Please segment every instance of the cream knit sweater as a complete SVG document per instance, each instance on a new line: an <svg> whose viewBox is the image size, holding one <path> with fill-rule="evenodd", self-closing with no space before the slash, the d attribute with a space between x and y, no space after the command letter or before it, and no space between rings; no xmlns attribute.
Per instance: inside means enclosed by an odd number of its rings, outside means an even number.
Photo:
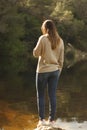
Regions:
<svg viewBox="0 0 87 130"><path fill-rule="evenodd" d="M47 39L47 34L40 36L36 46L33 50L33 55L36 57L38 57L38 63L36 72L41 73L47 72L51 72L54 71L59 70L61 71L63 66L64 58L64 44L62 39L60 39L60 43L57 47L56 49L52 50L51 48L51 44L48 38Z"/></svg>

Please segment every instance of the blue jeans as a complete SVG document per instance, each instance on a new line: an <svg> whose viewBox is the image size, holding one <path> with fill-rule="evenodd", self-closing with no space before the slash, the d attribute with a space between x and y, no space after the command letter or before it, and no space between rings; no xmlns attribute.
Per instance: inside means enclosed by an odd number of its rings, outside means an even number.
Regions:
<svg viewBox="0 0 87 130"><path fill-rule="evenodd" d="M58 83L59 75L60 75L60 71L58 70L56 71L50 72L40 73L36 73L36 83L37 97L37 102L39 117L40 120L45 119L44 112L45 114L45 90L46 86L48 88L49 102L50 106L49 104L49 119L50 121L54 120L56 109L56 91Z"/></svg>

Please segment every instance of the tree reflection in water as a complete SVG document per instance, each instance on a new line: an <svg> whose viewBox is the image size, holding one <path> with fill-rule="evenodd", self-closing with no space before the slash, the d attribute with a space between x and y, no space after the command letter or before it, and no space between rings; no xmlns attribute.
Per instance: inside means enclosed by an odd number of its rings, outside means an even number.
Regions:
<svg viewBox="0 0 87 130"><path fill-rule="evenodd" d="M59 88L57 94L58 98L57 99L57 114L59 117L66 118L64 119L70 120L70 118L74 117L79 121L86 121L87 119L87 100L86 102L87 96L87 71L86 67L87 65L87 61L83 62L77 64L68 70L64 70L63 75L62 74L60 80L59 84Z"/></svg>
<svg viewBox="0 0 87 130"><path fill-rule="evenodd" d="M31 130L33 130L36 126L38 119L37 110L36 99L35 80L35 75L33 74L32 76L28 76L28 75L24 77L19 76L13 77L15 76L2 80L0 80L0 121L0 127L5 129L6 127L6 130L21 130L25 128L27 130L28 128ZM64 69L60 77L58 89L57 94L57 111L56 116L59 126L67 130L86 130L87 126L87 100L86 102L87 96L87 61L83 61L76 64L72 67L68 69ZM48 116L48 109L46 109L46 117ZM48 102L46 102L46 108L48 107ZM33 121L33 125L32 123Z"/></svg>

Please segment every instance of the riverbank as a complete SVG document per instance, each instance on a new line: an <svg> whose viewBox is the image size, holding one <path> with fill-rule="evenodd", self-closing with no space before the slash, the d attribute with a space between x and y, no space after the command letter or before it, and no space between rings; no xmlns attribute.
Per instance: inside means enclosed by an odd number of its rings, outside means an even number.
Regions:
<svg viewBox="0 0 87 130"><path fill-rule="evenodd" d="M5 102L7 101L0 100L0 130L33 130L36 126L37 123L37 119L36 115L34 115L28 112L17 109L14 108L18 107L17 104L18 106L19 103L20 107L22 107L22 104L21 106L19 102L18 104L16 102L16 104ZM24 107L24 103L23 102L23 107ZM13 106L16 105L15 107ZM32 122L33 120L33 124Z"/></svg>

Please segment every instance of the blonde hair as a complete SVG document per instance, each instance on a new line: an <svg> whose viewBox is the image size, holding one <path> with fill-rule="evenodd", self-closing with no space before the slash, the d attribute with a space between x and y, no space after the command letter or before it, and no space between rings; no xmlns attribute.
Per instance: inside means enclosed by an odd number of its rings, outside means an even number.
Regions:
<svg viewBox="0 0 87 130"><path fill-rule="evenodd" d="M54 22L51 20L45 20L42 25L44 27L48 34L48 39L50 40L51 44L51 48L54 49L55 49L60 42L60 37L57 32Z"/></svg>

